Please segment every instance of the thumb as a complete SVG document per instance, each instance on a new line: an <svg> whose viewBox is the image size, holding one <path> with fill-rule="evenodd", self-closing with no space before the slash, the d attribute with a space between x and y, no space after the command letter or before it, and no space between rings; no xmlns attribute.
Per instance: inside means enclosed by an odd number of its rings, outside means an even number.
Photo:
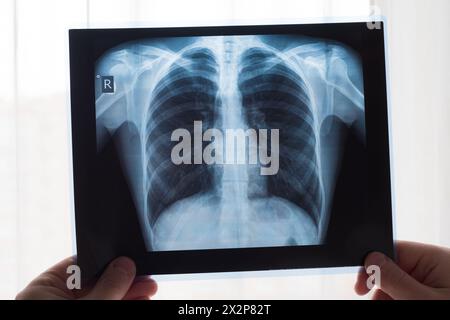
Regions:
<svg viewBox="0 0 450 320"><path fill-rule="evenodd" d="M92 290L86 297L86 299L109 300L117 300L121 299L125 296L134 280L136 272L136 268L134 263L131 259L124 257L120 257L111 262L110 264L104 272Z"/></svg>
<svg viewBox="0 0 450 320"><path fill-rule="evenodd" d="M403 270L389 258L383 254L375 252L368 255L365 261L365 268L367 272L369 266L378 266L380 269L380 282L378 285L381 290L392 298L400 300L418 299L422 299L430 295L430 290L425 286L417 281Z"/></svg>

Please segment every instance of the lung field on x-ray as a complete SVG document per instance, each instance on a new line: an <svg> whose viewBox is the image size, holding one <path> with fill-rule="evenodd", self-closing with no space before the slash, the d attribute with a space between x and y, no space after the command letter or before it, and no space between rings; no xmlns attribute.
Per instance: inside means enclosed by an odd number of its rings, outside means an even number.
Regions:
<svg viewBox="0 0 450 320"><path fill-rule="evenodd" d="M274 53L262 48L251 48L243 53L239 78L239 88L242 95L242 106L245 119L250 127L258 128L262 127L275 128L281 128L280 146L281 170L277 175L268 177L266 193L284 198L296 204L312 217L317 224L320 215L322 200L322 192L319 177L316 149L316 135L314 129L314 117L312 111L311 100L304 80L278 57ZM252 187L257 190L257 185Z"/></svg>
<svg viewBox="0 0 450 320"><path fill-rule="evenodd" d="M115 92L106 94L100 91L101 83L96 82L96 110L97 126L112 133L124 123L133 124L139 131L141 153L132 155L125 148L118 150L125 175L135 203L147 249L155 251L302 245L319 245L325 239L341 152L341 136L328 135L325 142L320 135L329 129L323 124L328 116L337 117L349 126L364 123L364 101L361 65L358 56L345 46L323 40L291 36L223 36L162 39L146 39L121 45L104 54L97 62L95 74L114 77ZM185 129L194 138L194 121L201 121L204 134L208 129L227 130L268 130L279 129L279 170L273 175L261 175L261 163L175 164L171 158L171 151L178 142L170 139L176 129ZM192 158L210 144L217 147L216 154L226 150L217 140L193 142L189 151ZM260 144L261 136L246 138L246 147L254 142L259 149L266 148ZM106 141L104 136L98 135L97 140L99 152ZM273 145L269 142L267 153L273 153ZM359 135L364 139L364 124Z"/></svg>
<svg viewBox="0 0 450 320"><path fill-rule="evenodd" d="M147 195L148 217L153 226L163 211L177 201L199 193L205 193L212 189L218 182L213 178L220 173L204 165L174 165L171 160L171 150L174 144L170 143L172 132L179 128L187 128L193 137L193 121L202 121L204 128L207 129L214 126L218 113L216 103L218 91L218 66L211 51L204 49L193 49L183 53L177 62L173 63L167 72L154 89L151 104L151 112L148 113L145 131L145 142L147 159L146 174L148 178L147 187Z"/></svg>

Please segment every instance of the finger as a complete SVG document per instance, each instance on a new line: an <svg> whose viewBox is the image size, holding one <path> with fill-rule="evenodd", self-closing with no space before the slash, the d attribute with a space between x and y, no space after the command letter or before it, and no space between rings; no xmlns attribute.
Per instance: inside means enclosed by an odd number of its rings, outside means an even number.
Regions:
<svg viewBox="0 0 450 320"><path fill-rule="evenodd" d="M406 272L419 282L429 286L436 286L433 282L427 280L433 279L428 277L432 271L438 272L442 267L446 270L449 268L442 263L442 257L447 255L442 248L436 246L411 242L396 242L397 261L398 265Z"/></svg>
<svg viewBox="0 0 450 320"><path fill-rule="evenodd" d="M136 272L136 268L134 263L131 259L124 257L120 257L111 262L90 293L84 298L89 299L115 300L122 299L126 294L132 285Z"/></svg>
<svg viewBox="0 0 450 320"><path fill-rule="evenodd" d="M377 289L374 293L372 297L372 300L392 300L392 298L381 290L379 289Z"/></svg>
<svg viewBox="0 0 450 320"><path fill-rule="evenodd" d="M397 256L397 263L402 269L408 273L412 270L415 265L417 265L417 261L422 257L422 252L426 251L423 244L416 243L404 241L396 241L395 247ZM367 285L368 274L366 272L363 267L358 274L356 283L354 288L356 293L359 295L363 295L367 294L370 290Z"/></svg>
<svg viewBox="0 0 450 320"><path fill-rule="evenodd" d="M354 287L355 293L361 296L364 295L366 295L370 290L367 285L368 275L365 270L364 268L361 268L358 273L356 282Z"/></svg>
<svg viewBox="0 0 450 320"><path fill-rule="evenodd" d="M76 256L73 256L66 258L55 265L46 271L52 271L60 273L65 275L67 271L67 267L76 263Z"/></svg>
<svg viewBox="0 0 450 320"><path fill-rule="evenodd" d="M397 255L396 259L398 264L405 272L410 273L416 266L418 261L422 260L430 252L434 253L437 247L430 245L405 241L396 241L395 246L396 253Z"/></svg>
<svg viewBox="0 0 450 320"><path fill-rule="evenodd" d="M67 275L67 267L75 263L75 257L73 256L64 259L55 265L46 270L44 273L40 274L37 278L30 282L29 286L45 286L49 285L64 289L66 284L65 281L60 280L62 279L66 279Z"/></svg>
<svg viewBox="0 0 450 320"><path fill-rule="evenodd" d="M154 280L150 278L147 278L134 282L128 291L124 298L124 300L139 300L146 297L149 298L156 294L157 288L157 284Z"/></svg>
<svg viewBox="0 0 450 320"><path fill-rule="evenodd" d="M380 269L380 282L378 285L380 289L394 299L422 299L431 295L431 291L426 287L414 279L394 263L391 259L380 253L375 252L368 255L365 261L365 267L367 271L369 266L378 266Z"/></svg>
<svg viewBox="0 0 450 320"><path fill-rule="evenodd" d="M70 265L74 265L76 263L75 260L76 256L73 256L66 258L50 268L44 272L44 274L48 274L59 277L60 278L65 278L67 275L67 269Z"/></svg>

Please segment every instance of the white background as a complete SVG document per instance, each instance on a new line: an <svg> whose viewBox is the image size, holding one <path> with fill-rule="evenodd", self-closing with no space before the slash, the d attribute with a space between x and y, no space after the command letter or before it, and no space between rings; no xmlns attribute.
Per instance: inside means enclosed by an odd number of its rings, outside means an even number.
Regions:
<svg viewBox="0 0 450 320"><path fill-rule="evenodd" d="M370 5L376 3L388 18L389 54L391 89L391 102L396 208L396 238L439 244L449 246L450 206L450 156L447 139L450 135L450 61L450 1L446 0L254 0L193 0L189 1L155 0L1 0L0 8L0 298L11 298L33 278L48 267L73 252L70 177L70 139L68 127L68 71L67 30L71 27L152 26L199 25L237 23L291 22L296 20L315 17L364 16L374 11ZM282 272L263 277L246 274L230 278L223 275L212 279L167 280L161 281L157 298L354 298L353 285L355 275L342 270L332 273L323 271L296 273Z"/></svg>

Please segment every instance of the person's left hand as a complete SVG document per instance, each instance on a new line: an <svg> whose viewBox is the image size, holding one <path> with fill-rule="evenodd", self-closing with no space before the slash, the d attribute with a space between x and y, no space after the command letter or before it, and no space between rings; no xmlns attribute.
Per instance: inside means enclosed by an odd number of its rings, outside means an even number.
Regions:
<svg viewBox="0 0 450 320"><path fill-rule="evenodd" d="M86 288L79 290L72 290L68 289L66 282L68 275L66 272L69 265L76 264L73 256L62 261L45 272L32 281L27 287L16 296L17 300L65 299L73 300L77 299L134 300L148 300L157 292L157 285L155 281L148 277L140 278L136 278L136 268L134 263L131 259L124 257L118 258L111 262L100 278L92 288Z"/></svg>

